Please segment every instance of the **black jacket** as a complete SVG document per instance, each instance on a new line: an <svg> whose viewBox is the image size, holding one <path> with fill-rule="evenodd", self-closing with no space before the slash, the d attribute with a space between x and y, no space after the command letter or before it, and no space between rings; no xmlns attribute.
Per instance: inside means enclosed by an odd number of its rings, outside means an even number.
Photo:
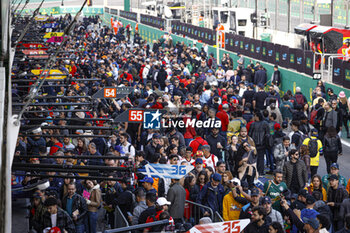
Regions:
<svg viewBox="0 0 350 233"><path fill-rule="evenodd" d="M271 82L275 82L277 86L279 86L281 82L281 74L279 70L275 71L274 71Z"/></svg>
<svg viewBox="0 0 350 233"><path fill-rule="evenodd" d="M74 194L72 198L73 198L72 205L72 213L77 210L79 211L79 213L75 222L76 225L84 224L85 217L87 216L87 205L86 201L83 197L78 194ZM62 209L66 210L68 194L62 200Z"/></svg>
<svg viewBox="0 0 350 233"><path fill-rule="evenodd" d="M255 141L256 149L265 149L266 147L266 143L267 137L270 133L269 131L269 127L267 123L263 121L255 121L257 122L253 122L249 130L249 136L253 139L254 143Z"/></svg>
<svg viewBox="0 0 350 233"><path fill-rule="evenodd" d="M226 146L227 142L224 137L219 134L215 138L211 133L206 139L206 140L210 146L210 152L216 156L217 156L220 161L222 158L222 151ZM223 149L218 149L217 147L217 143L219 143L219 141L223 148ZM216 164L215 165L216 167Z"/></svg>
<svg viewBox="0 0 350 233"><path fill-rule="evenodd" d="M327 196L327 201L330 202L334 202L335 204L331 208L333 215L333 219L334 221L338 221L341 220L340 211L340 207L344 199L348 198L348 194L346 190L343 186L340 186L335 190L331 187L328 189ZM335 195L334 194L335 191ZM334 199L333 197L334 195Z"/></svg>
<svg viewBox="0 0 350 233"><path fill-rule="evenodd" d="M264 224L262 226L258 226L257 223L253 222L249 223L244 229L243 232L246 233L268 233L269 231L269 226L271 222L270 218L268 217L266 217Z"/></svg>
<svg viewBox="0 0 350 233"><path fill-rule="evenodd" d="M69 215L63 210L61 208L57 207L58 208L57 213L57 220L56 225L63 233L63 230L65 230L69 233L74 233L76 232L74 223L73 222ZM43 230L48 227L52 228L51 217L50 213L46 211L43 216L41 228L41 230Z"/></svg>
<svg viewBox="0 0 350 233"><path fill-rule="evenodd" d="M323 149L324 153L335 153L339 154L342 153L342 144L339 136L337 134L336 137L330 137L326 134L323 141Z"/></svg>

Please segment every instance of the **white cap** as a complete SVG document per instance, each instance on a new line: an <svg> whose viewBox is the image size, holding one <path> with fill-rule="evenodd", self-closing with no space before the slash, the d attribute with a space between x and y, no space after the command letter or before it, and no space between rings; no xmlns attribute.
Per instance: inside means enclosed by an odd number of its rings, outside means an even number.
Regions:
<svg viewBox="0 0 350 233"><path fill-rule="evenodd" d="M37 133L41 133L42 131L40 127L38 128L37 128L33 130L32 129L32 133L35 133L33 134Z"/></svg>
<svg viewBox="0 0 350 233"><path fill-rule="evenodd" d="M158 198L156 203L160 206L167 205L171 205L171 202L167 201L167 199L163 197L160 197Z"/></svg>
<svg viewBox="0 0 350 233"><path fill-rule="evenodd" d="M241 184L241 183L239 179L238 178L234 178L229 182L233 183L237 183L239 187Z"/></svg>

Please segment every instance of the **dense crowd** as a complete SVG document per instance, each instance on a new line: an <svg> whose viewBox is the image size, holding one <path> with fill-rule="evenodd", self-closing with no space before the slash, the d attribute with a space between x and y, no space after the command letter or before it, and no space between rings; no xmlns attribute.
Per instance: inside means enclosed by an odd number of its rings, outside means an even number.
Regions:
<svg viewBox="0 0 350 233"><path fill-rule="evenodd" d="M330 87L326 90L322 81L318 81L310 102L305 96L301 87L296 87L294 95L290 89L281 96L280 86L284 83L277 65L270 79L260 62L246 64L247 60L241 54L236 62L226 53L219 62L212 54L208 54L206 44L200 50L193 44L173 43L169 33L150 45L136 33L131 37L132 28L128 25L119 28L117 35L108 26L101 26L101 21L97 16L82 19L64 46L70 54L61 54L54 67L70 75L71 82L47 80L39 92L39 96L55 98L36 98L36 103L24 115L23 126L42 126L26 131L22 130L18 138L14 163L95 166L135 168L131 171L65 171L52 169L13 175L13 185L28 186L45 179L34 175L47 174L50 186L27 192L31 199L30 214L30 231L35 232L95 232L117 227L124 220L115 212L120 210L130 226L169 218L171 225L143 229L138 231L153 232L173 230L186 231L196 224L211 223L218 213L225 221L251 218L251 222L243 231L247 233L254 232L350 232L350 182L341 175L337 161L342 152L340 137L344 127L349 138L348 118L349 102L343 91L336 94ZM217 120L221 122L220 127L197 128L193 127L179 128L144 129L142 123L117 123L112 121L123 112L135 107L147 109L163 109L185 121L198 120ZM137 172L136 168L141 168L148 163L152 163L193 166L193 170L182 179L152 178ZM133 87L132 93L122 99L89 99L96 92L106 86L120 87L125 86ZM21 79L33 79L25 73L35 68L43 68L44 63L17 63L12 72L21 75ZM29 89L17 83L13 87L13 95L17 98L24 98ZM318 173L320 156L324 156L327 166L327 175L321 177ZM264 177L271 177L260 189L257 181ZM45 106L40 103L68 103L66 106ZM74 159L74 155L95 156L90 159ZM58 23L69 22L70 17L55 19ZM103 180L104 176L117 179ZM89 176L102 178L89 180ZM26 137L23 133L33 134Z"/></svg>

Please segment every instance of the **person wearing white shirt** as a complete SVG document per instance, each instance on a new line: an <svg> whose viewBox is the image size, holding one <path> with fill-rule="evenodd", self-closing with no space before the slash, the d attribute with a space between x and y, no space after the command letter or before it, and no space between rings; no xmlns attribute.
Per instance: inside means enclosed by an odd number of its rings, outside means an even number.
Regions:
<svg viewBox="0 0 350 233"><path fill-rule="evenodd" d="M133 160L134 160L135 154L135 150L134 146L129 143L128 140L128 135L126 133L122 133L120 136L121 148L122 146L123 151L127 154L129 154L129 158Z"/></svg>

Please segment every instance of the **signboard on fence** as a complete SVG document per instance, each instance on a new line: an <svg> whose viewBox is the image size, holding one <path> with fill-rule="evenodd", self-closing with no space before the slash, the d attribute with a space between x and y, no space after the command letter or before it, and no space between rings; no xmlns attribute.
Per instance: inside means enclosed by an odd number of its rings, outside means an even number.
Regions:
<svg viewBox="0 0 350 233"><path fill-rule="evenodd" d="M28 49L26 49L22 50L23 53L29 57L27 58L34 58L38 59L37 58L41 59L48 58L49 56L45 51L45 50Z"/></svg>
<svg viewBox="0 0 350 233"><path fill-rule="evenodd" d="M238 220L222 222L214 223L209 224L197 225L190 229L189 233L238 233L243 231L246 226L250 223L250 219L241 219L243 220Z"/></svg>
<svg viewBox="0 0 350 233"><path fill-rule="evenodd" d="M180 165L160 164L147 164L142 168L138 169L138 172L140 172L143 174L149 176L147 177L159 178L180 179L182 178L191 171L195 167L191 166Z"/></svg>
<svg viewBox="0 0 350 233"><path fill-rule="evenodd" d="M64 34L64 32L49 32L45 33L45 34L43 38L48 39L52 37L62 37Z"/></svg>
<svg viewBox="0 0 350 233"><path fill-rule="evenodd" d="M54 69L50 70L49 74L55 74L55 75L59 74L63 74L62 71L61 71L57 69ZM45 79L64 79L67 77L65 76L49 76ZM30 71L32 72L32 73L36 75L40 75L41 74L43 70L41 69L35 69Z"/></svg>

